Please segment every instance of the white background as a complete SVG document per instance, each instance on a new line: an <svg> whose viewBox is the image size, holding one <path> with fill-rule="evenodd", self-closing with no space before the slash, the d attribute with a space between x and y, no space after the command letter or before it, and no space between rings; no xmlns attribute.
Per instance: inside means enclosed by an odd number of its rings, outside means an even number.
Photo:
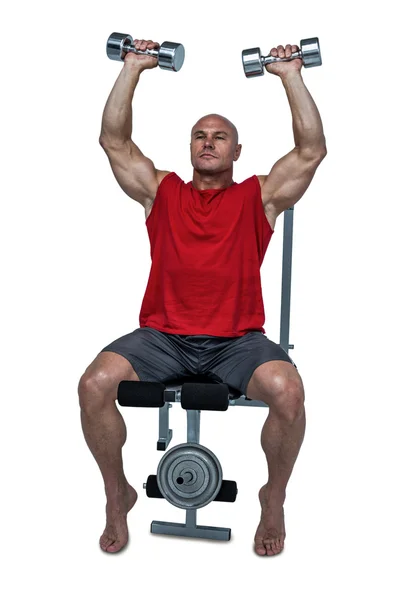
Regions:
<svg viewBox="0 0 400 600"><path fill-rule="evenodd" d="M267 597L328 599L366 597L398 598L399 521L398 464L399 341L398 244L399 203L398 180L398 44L392 3L336 2L248 2L238 6L226 1L132 3L128 2L39 2L19 2L4 15L1 127L2 378L2 531L1 552L2 585L8 598L100 598L156 596L167 598ZM290 342L296 346L291 353L306 386L307 432L287 490L285 551L276 558L257 557L251 548L260 513L257 492L267 479L267 469L259 435L268 410L237 407L225 413L202 413L201 443L213 449L221 462L225 478L237 480L239 491L236 504L212 503L198 512L198 524L232 527L232 540L228 543L150 535L150 520L183 521L185 513L162 500L148 499L141 485L156 468L163 453L157 452L158 412L145 409L122 409L129 435L123 452L127 477L139 492L139 500L129 516L130 542L125 552L111 556L102 552L97 543L105 524L105 497L100 472L84 441L80 421L77 388L82 373L105 344L139 327L138 317L151 263L143 208L120 190L98 141L103 107L123 65L106 58L106 38L115 30L140 38L183 42L187 60L178 74L156 69L143 73L134 98L133 139L158 168L177 171L186 182L192 178L188 138L191 126L204 114L217 111L236 123L244 149L233 174L238 182L254 174L268 174L274 162L293 148L291 115L282 82L273 74L247 81L241 68L241 49L260 46L264 55L276 44L299 43L302 38L319 36L324 66L302 71L303 78L320 111L329 150L310 187L295 208ZM279 341L280 298L283 214L261 269L268 336ZM175 444L186 441L184 412L176 404L170 412Z"/></svg>

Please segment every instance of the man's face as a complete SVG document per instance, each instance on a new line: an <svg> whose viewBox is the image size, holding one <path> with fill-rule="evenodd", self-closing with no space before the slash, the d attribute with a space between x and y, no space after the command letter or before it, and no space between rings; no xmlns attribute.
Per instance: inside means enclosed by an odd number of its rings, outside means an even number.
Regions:
<svg viewBox="0 0 400 600"><path fill-rule="evenodd" d="M200 173L211 174L216 174L231 169L233 162L239 158L241 149L241 145L236 143L236 133L229 124L229 123L217 117L208 117L201 120L193 127L191 137L191 161L194 169Z"/></svg>

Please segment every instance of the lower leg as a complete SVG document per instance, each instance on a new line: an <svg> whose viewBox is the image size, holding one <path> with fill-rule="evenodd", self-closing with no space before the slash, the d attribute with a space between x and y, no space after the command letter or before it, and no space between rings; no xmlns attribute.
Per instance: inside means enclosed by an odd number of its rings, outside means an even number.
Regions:
<svg viewBox="0 0 400 600"><path fill-rule="evenodd" d="M103 405L102 409L95 412L81 407L81 420L83 432L86 442L94 457L100 469L104 482L106 494L111 494L117 491L120 487L126 486L127 482L123 469L122 448L126 441L127 435L126 426L124 421L114 402L107 402L102 400L96 405ZM80 405L85 406L84 398ZM93 401L93 394L90 399Z"/></svg>
<svg viewBox="0 0 400 600"><path fill-rule="evenodd" d="M100 397L95 398L102 392L91 389L80 393L81 415L81 421L85 439L100 469L103 478L107 500L106 511L107 521L105 530L100 539L100 545L103 550L110 552L120 551L128 542L127 514L137 501L137 492L127 481L123 469L122 448L125 443L127 435L125 423L113 400L106 401ZM96 410L87 407L96 406Z"/></svg>
<svg viewBox="0 0 400 600"><path fill-rule="evenodd" d="M303 441L305 433L306 421L304 404L301 409L294 419L288 419L271 407L261 433L261 444L267 460L269 476L267 487L269 495L284 500L286 493L286 488Z"/></svg>
<svg viewBox="0 0 400 600"><path fill-rule="evenodd" d="M271 407L268 417L263 427L261 437L261 444L267 459L269 474L268 482L259 490L259 497L262 510L260 523L255 536L255 550L257 554L272 556L278 554L283 550L286 533L285 529L283 505L286 497L286 488L304 438L306 420L304 406L294 420L285 418Z"/></svg>

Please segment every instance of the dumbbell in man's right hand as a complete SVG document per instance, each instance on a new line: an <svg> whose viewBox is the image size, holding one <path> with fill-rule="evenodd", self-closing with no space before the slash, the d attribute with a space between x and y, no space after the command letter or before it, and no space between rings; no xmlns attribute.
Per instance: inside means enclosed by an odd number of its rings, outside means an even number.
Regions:
<svg viewBox="0 0 400 600"><path fill-rule="evenodd" d="M148 69L152 69L158 66L158 61L156 57L148 55L141 54L137 54L134 52L127 52L123 62L127 64L136 68L140 71ZM136 50L145 51L149 49L158 49L160 46L160 44L151 40L140 40L136 39L132 42Z"/></svg>

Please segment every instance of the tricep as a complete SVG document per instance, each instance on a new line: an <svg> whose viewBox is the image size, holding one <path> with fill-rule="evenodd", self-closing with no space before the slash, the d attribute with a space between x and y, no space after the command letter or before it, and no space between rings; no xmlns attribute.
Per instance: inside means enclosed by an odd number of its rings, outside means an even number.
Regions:
<svg viewBox="0 0 400 600"><path fill-rule="evenodd" d="M138 202L145 207L148 203L153 201L156 195L158 187L158 182L157 171L152 161L144 155L136 145L130 140L121 143L111 144L104 144L100 139L100 143L104 150L108 158L115 177L122 190L130 197Z"/></svg>

